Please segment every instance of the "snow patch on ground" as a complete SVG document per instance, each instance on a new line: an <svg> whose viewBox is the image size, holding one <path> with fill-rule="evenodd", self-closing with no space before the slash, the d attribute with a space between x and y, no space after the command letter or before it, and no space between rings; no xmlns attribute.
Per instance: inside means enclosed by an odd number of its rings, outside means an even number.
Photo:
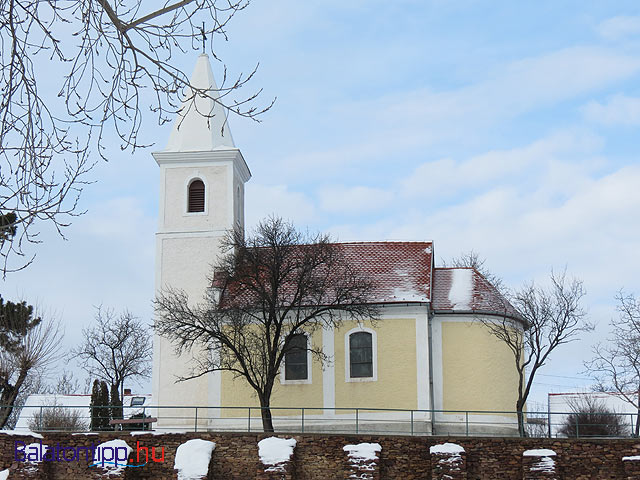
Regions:
<svg viewBox="0 0 640 480"><path fill-rule="evenodd" d="M109 475L121 473L126 467L129 455L133 449L124 441L119 439L115 439L100 444L96 448L93 459L94 465L107 470ZM126 449L126 455L124 460L117 454L122 448ZM104 458L105 448L111 457L112 453L114 458L108 459Z"/></svg>
<svg viewBox="0 0 640 480"><path fill-rule="evenodd" d="M49 449L48 445L44 444L36 443L32 443L28 445L24 449L26 461L29 463L40 463L40 462L45 454L45 452ZM41 447L42 451L37 455L37 460L29 460L29 453L32 449L36 449L39 453Z"/></svg>
<svg viewBox="0 0 640 480"><path fill-rule="evenodd" d="M143 435L157 435L176 434L181 434L188 433L185 431L159 431L155 430L153 431L132 431L131 430L130 435L134 436Z"/></svg>
<svg viewBox="0 0 640 480"><path fill-rule="evenodd" d="M523 456L527 456L546 457L555 456L556 454L553 450L547 449L531 449L524 452L523 451Z"/></svg>
<svg viewBox="0 0 640 480"><path fill-rule="evenodd" d="M378 452L380 452L382 448L380 444L376 443L361 443L355 445L351 444L343 447L343 451L348 452L348 456L356 459L367 460L374 460L378 459Z"/></svg>
<svg viewBox="0 0 640 480"><path fill-rule="evenodd" d="M530 468L530 471L539 471L553 473L555 472L555 462L553 458L556 454L553 450L547 449L532 449L524 451L522 456L538 457L539 461L534 463Z"/></svg>
<svg viewBox="0 0 640 480"><path fill-rule="evenodd" d="M462 446L452 443L447 443L435 445L430 447L430 454L440 454L459 455L465 452L464 448Z"/></svg>
<svg viewBox="0 0 640 480"><path fill-rule="evenodd" d="M640 456L626 456L622 458L622 461L640 461Z"/></svg>
<svg viewBox="0 0 640 480"><path fill-rule="evenodd" d="M460 269L452 269L452 282L448 298L454 309L469 310L472 298L473 282L473 269L460 268Z"/></svg>
<svg viewBox="0 0 640 480"><path fill-rule="evenodd" d="M382 449L381 445L377 443L362 443L358 444L350 444L343 447L343 451L348 452L348 460L351 465L352 473L348 478L359 479L369 479L373 478L371 472L375 472L376 462L378 458L378 454Z"/></svg>
<svg viewBox="0 0 640 480"><path fill-rule="evenodd" d="M191 439L179 446L176 451L174 469L178 471L178 480L199 480L207 476L212 454L215 448L216 444L210 441L199 439Z"/></svg>
<svg viewBox="0 0 640 480"><path fill-rule="evenodd" d="M8 435L17 436L31 436L35 438L43 439L44 437L41 435L37 433L33 432L29 430L23 430L19 431L11 430L0 430L0 433Z"/></svg>
<svg viewBox="0 0 640 480"><path fill-rule="evenodd" d="M258 442L259 454L260 460L262 464L272 466L268 468L264 471L284 471L284 467L281 464L290 460L297 442L294 438L285 439L274 437L269 437Z"/></svg>

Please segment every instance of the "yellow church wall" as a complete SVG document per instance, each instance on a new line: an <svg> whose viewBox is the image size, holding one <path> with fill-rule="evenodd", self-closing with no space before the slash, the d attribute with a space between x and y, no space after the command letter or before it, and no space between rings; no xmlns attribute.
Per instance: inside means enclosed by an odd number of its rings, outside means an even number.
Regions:
<svg viewBox="0 0 640 480"><path fill-rule="evenodd" d="M295 407L314 407L321 408L323 399L323 380L321 363L316 359L311 357L311 383L280 384L280 376L277 377L271 399L271 406L276 407L291 407L284 410L273 410L272 415L300 415L300 409ZM221 402L223 407L233 407L244 406L259 407L259 401L254 391L243 377L234 379L232 374L228 372L222 372L221 387ZM240 416L246 418L248 409L232 408L224 408L221 415L227 418ZM322 331L317 331L312 334L312 345L320 345L322 340ZM316 415L322 413L322 410L305 409L305 415ZM257 408L251 415L259 418L261 412Z"/></svg>
<svg viewBox="0 0 640 480"><path fill-rule="evenodd" d="M357 322L346 322L334 332L335 358L335 407L359 407L417 409L416 360L416 318L394 318L378 320L373 326L370 322L364 322L363 326L376 331L377 345L377 381L346 381L345 362L345 335L352 329L358 326Z"/></svg>
<svg viewBox="0 0 640 480"><path fill-rule="evenodd" d="M504 343L497 339L478 321L466 322L445 322L442 325L443 410L469 410L514 411L517 397L518 376L514 366L514 358L512 353Z"/></svg>

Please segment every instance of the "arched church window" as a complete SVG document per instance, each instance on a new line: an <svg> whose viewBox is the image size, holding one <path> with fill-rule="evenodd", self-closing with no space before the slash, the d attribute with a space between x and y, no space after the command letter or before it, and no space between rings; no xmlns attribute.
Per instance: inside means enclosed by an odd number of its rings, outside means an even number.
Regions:
<svg viewBox="0 0 640 480"><path fill-rule="evenodd" d="M205 208L205 186L202 180L198 179L194 179L189 185L188 190L188 212L204 212Z"/></svg>
<svg viewBox="0 0 640 480"><path fill-rule="evenodd" d="M367 332L354 332L349 337L349 354L350 376L352 378L373 377L374 370L373 367L373 337L371 333Z"/></svg>
<svg viewBox="0 0 640 480"><path fill-rule="evenodd" d="M307 343L307 336L303 333L295 335L291 338L287 352L285 354L285 380L308 380L308 366Z"/></svg>

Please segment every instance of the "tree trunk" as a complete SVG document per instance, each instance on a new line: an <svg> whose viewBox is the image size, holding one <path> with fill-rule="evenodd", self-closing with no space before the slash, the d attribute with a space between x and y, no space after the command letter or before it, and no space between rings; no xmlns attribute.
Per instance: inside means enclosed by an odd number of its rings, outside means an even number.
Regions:
<svg viewBox="0 0 640 480"><path fill-rule="evenodd" d="M28 374L28 369L22 368L16 381L15 385L5 384L2 395L0 398L0 429L5 427L14 408L14 404L19 394L19 392Z"/></svg>
<svg viewBox="0 0 640 480"><path fill-rule="evenodd" d="M520 399L516 404L517 417L518 423L518 431L520 437L526 437L527 433L525 428L524 407L525 402L521 402Z"/></svg>
<svg viewBox="0 0 640 480"><path fill-rule="evenodd" d="M261 407L261 415L263 427L264 432L274 432L271 410L270 409L270 401L262 398L260 399Z"/></svg>
<svg viewBox="0 0 640 480"><path fill-rule="evenodd" d="M639 388L637 393L638 407L636 420L635 431L635 437L636 437L640 436L640 388Z"/></svg>

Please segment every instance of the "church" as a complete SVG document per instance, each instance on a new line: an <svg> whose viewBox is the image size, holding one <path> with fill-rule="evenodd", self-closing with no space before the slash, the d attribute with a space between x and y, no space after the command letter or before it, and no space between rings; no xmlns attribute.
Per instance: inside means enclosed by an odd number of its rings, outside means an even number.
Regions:
<svg viewBox="0 0 640 480"><path fill-rule="evenodd" d="M306 355L286 359L272 398L274 425L294 430L303 423L305 430L353 431L355 415L360 433L374 430L401 433L446 433L512 431L517 428L515 415L506 413L515 410L518 379L512 354L507 347L491 335L479 319L500 321L505 315L520 321L517 313L479 272L471 268L437 268L434 263L434 244L430 241L415 242L375 241L342 244L347 255L367 274L374 286L375 302L381 305L380 319L373 323L343 322L339 328L317 331L307 340L321 346L332 362L323 365ZM244 229L244 192L252 174L239 148L235 146L224 109L210 98L199 98L185 104L178 114L165 149L152 154L160 169L159 223L156 238L155 286L157 293L168 287L183 289L191 299L203 299L224 233L232 229ZM178 383L175 379L189 370L189 355L176 356L169 340L154 336L153 399L158 407L158 429L194 428L205 430L260 429L259 403L248 385L224 371ZM201 54L197 60L191 83L198 88L218 91L207 54ZM196 419L192 407L199 407Z"/></svg>

